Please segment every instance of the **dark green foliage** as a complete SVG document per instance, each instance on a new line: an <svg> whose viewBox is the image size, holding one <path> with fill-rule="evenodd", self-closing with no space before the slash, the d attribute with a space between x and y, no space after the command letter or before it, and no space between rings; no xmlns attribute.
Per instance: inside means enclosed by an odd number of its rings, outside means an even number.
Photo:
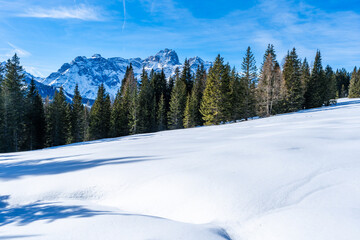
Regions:
<svg viewBox="0 0 360 240"><path fill-rule="evenodd" d="M200 111L203 116L204 124L209 125L219 124L223 121L222 112L222 99L221 82L224 70L223 58L219 55L218 55L213 65L210 69L208 75L206 83L206 87L204 91L203 98L201 104Z"/></svg>
<svg viewBox="0 0 360 240"><path fill-rule="evenodd" d="M349 93L349 88L351 76L350 75L343 67L341 70L337 70L335 75L336 79L337 95L339 98L347 97Z"/></svg>
<svg viewBox="0 0 360 240"><path fill-rule="evenodd" d="M240 80L240 84L239 88L243 95L242 103L240 113L240 117L246 120L250 117L254 117L256 114L256 106L255 91L255 87L257 80L257 70L255 58L252 52L250 47L248 47L244 58L241 66L242 72L242 76Z"/></svg>
<svg viewBox="0 0 360 240"><path fill-rule="evenodd" d="M186 90L187 94L190 94L193 86L193 77L191 73L191 70L189 60L185 59L183 70L182 69L180 80L184 82L186 85Z"/></svg>
<svg viewBox="0 0 360 240"><path fill-rule="evenodd" d="M206 70L205 70L203 65L201 65L197 70L195 77L195 80L193 88L191 93L189 106L190 116L190 125L191 127L203 125L204 121L201 114L200 109L202 99L206 84Z"/></svg>
<svg viewBox="0 0 360 240"><path fill-rule="evenodd" d="M111 118L112 132L114 137L122 136L137 132L137 125L138 121L137 114L137 105L136 103L138 87L137 84L132 67L129 69L123 82L125 85L121 87L121 91L118 92L112 109Z"/></svg>
<svg viewBox="0 0 360 240"><path fill-rule="evenodd" d="M190 95L188 95L187 98L186 102L186 106L184 112L183 127L185 128L189 128L194 127L193 117L190 111L191 107L190 109Z"/></svg>
<svg viewBox="0 0 360 240"><path fill-rule="evenodd" d="M35 86L34 80L31 80L26 96L25 101L26 105L25 120L24 144L23 149L27 150L42 149L45 145L46 127L45 114L42 99L37 90Z"/></svg>
<svg viewBox="0 0 360 240"><path fill-rule="evenodd" d="M66 100L62 87L60 90L55 92L54 98L52 102L50 102L47 108L46 112L47 132L47 146L51 146L66 145L69 136L70 124L70 107Z"/></svg>
<svg viewBox="0 0 360 240"><path fill-rule="evenodd" d="M97 97L91 109L90 114L89 132L91 140L105 138L109 137L110 129L111 106L110 98L108 94L105 92L105 88L103 84L101 84L98 90Z"/></svg>
<svg viewBox="0 0 360 240"><path fill-rule="evenodd" d="M246 85L245 81L243 81L240 77L238 73L237 75L235 68L231 71L230 80L230 94L229 92L230 104L231 108L229 109L230 111L230 120L235 121L244 118L245 97Z"/></svg>
<svg viewBox="0 0 360 240"><path fill-rule="evenodd" d="M325 73L322 67L320 51L317 51L313 68L312 69L310 78L306 88L305 97L305 106L306 108L310 108L321 107L324 103L324 87L326 87L326 83L325 85L326 80Z"/></svg>
<svg viewBox="0 0 360 240"><path fill-rule="evenodd" d="M124 115L122 109L122 95L120 91L121 90L119 90L116 95L111 111L111 136L114 137L118 137L126 134L123 133L126 132L128 127L127 126L127 115Z"/></svg>
<svg viewBox="0 0 360 240"><path fill-rule="evenodd" d="M349 98L360 98L360 68L358 71L356 67L355 67L352 73L351 78L349 92Z"/></svg>
<svg viewBox="0 0 360 240"><path fill-rule="evenodd" d="M273 44L268 44L268 46L263 57L262 68L260 69L263 69L263 65L264 65L269 55L271 56L271 60L274 66L277 63L276 56L277 58Z"/></svg>
<svg viewBox="0 0 360 240"><path fill-rule="evenodd" d="M309 84L310 78L310 68L306 58L305 58L302 64L301 69L301 73L300 77L303 88L303 92L302 94L304 97L304 101L302 107L303 108L305 108L305 93L307 92L307 88Z"/></svg>
<svg viewBox="0 0 360 240"><path fill-rule="evenodd" d="M183 127L183 119L186 102L186 83L178 77L180 76L178 75L177 74L175 81L175 85L173 89L172 90L170 102L170 108L168 114L168 127L171 129L178 129Z"/></svg>
<svg viewBox="0 0 360 240"><path fill-rule="evenodd" d="M335 101L336 97L336 77L332 69L328 64L325 69L325 81L324 85L322 89L323 100L325 105L327 106L331 104L332 101Z"/></svg>
<svg viewBox="0 0 360 240"><path fill-rule="evenodd" d="M303 106L304 100L303 94L304 94L302 81L301 76L301 63L297 55L295 48L289 53L289 51L286 57L283 71L284 86L285 96L282 108L282 112L293 112L299 110Z"/></svg>
<svg viewBox="0 0 360 240"><path fill-rule="evenodd" d="M140 133L145 133L150 132L154 129L155 123L155 119L154 112L153 107L154 109L154 93L146 72L144 68L141 77L141 84L140 91L138 99L138 121L137 126L139 134ZM162 98L163 104L165 104L163 95L162 94ZM165 111L165 105L163 107L163 111ZM161 102L161 97L160 100Z"/></svg>
<svg viewBox="0 0 360 240"><path fill-rule="evenodd" d="M4 135L6 131L4 124L4 109L2 93L2 88L3 76L4 70L0 64L0 152L4 152L6 150L5 147L5 142L6 140Z"/></svg>
<svg viewBox="0 0 360 240"><path fill-rule="evenodd" d="M3 127L3 139L5 140L3 143L3 149L7 152L20 150L20 147L23 142L24 126L25 106L25 102L24 98L25 94L23 88L23 81L24 77L22 72L23 72L19 59L16 54L11 58L12 59L7 61L6 66L6 72L5 77L2 81L1 86L2 121Z"/></svg>
<svg viewBox="0 0 360 240"><path fill-rule="evenodd" d="M167 119L165 105L165 99L163 95L161 95L160 100L158 105L157 118L157 130L160 131L164 130L166 129Z"/></svg>
<svg viewBox="0 0 360 240"><path fill-rule="evenodd" d="M85 116L84 111L85 111L84 107L82 103L82 98L79 91L78 86L77 84L75 87L73 101L71 105L70 122L70 137L69 142L74 143L76 142L80 142L84 141L85 132L85 125L84 127L85 122L84 118Z"/></svg>

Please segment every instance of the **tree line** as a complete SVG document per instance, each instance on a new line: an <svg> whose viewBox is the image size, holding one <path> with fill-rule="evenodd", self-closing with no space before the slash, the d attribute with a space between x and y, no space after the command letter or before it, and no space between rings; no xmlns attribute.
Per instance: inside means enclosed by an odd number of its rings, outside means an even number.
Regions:
<svg viewBox="0 0 360 240"><path fill-rule="evenodd" d="M188 60L185 60L182 70L176 69L175 73L168 81L163 71L159 73L153 71L149 74L143 69L139 82L135 77L132 65L128 66L120 88L112 101L104 86L99 86L97 97L92 107L83 104L78 86L75 87L73 100L68 102L62 87L57 91L51 101L47 98L43 100L36 89L34 80L25 88L23 71L17 54L7 61L5 69L0 69L0 152L8 152L38 149L72 143L133 134L154 132L169 129L191 128L197 126L219 124L252 118L256 116L266 117L271 115L330 105L339 97L360 97L360 69L355 68L351 75L343 69L334 72L330 66L323 68L320 50L317 52L311 68L306 58L302 61L298 56L295 48L288 52L281 67L277 59L274 46L269 44L263 58L260 71L257 70L255 59L250 47L248 47L239 72L218 55L208 71L201 64L193 75Z"/></svg>

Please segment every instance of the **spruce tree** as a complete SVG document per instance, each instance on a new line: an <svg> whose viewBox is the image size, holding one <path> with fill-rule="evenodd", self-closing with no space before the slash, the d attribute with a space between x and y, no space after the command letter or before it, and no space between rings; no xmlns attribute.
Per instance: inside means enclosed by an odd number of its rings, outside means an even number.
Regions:
<svg viewBox="0 0 360 240"><path fill-rule="evenodd" d="M83 128L84 126L83 133L83 140L86 141L90 140L90 134L89 130L90 120L90 111L91 109L90 104L88 101L87 103L84 107L83 116L84 123Z"/></svg>
<svg viewBox="0 0 360 240"><path fill-rule="evenodd" d="M257 80L257 70L255 58L252 52L250 47L248 47L241 66L242 73L241 84L243 91L243 99L242 108L240 112L242 116L245 120L256 115L256 106L255 91L255 87Z"/></svg>
<svg viewBox="0 0 360 240"><path fill-rule="evenodd" d="M232 120L232 112L233 102L231 94L231 83L232 79L236 76L232 76L230 64L229 66L228 62L225 66L224 64L221 71L220 80L220 89L221 93L220 104L221 109L220 112L220 116L221 122L227 122L231 120Z"/></svg>
<svg viewBox="0 0 360 240"><path fill-rule="evenodd" d="M203 125L204 122L200 110L201 103L206 84L206 71L203 64L201 64L198 68L196 72L194 84L193 88L191 93L189 106L190 108L191 126L199 126Z"/></svg>
<svg viewBox="0 0 360 240"><path fill-rule="evenodd" d="M239 74L236 71L234 67L231 72L230 79L231 77L230 84L230 99L231 107L230 111L231 115L231 120L234 121L244 118L245 118L244 113L245 98L246 86L245 81L241 81Z"/></svg>
<svg viewBox="0 0 360 240"><path fill-rule="evenodd" d="M51 147L53 146L64 145L66 144L69 136L70 124L70 109L69 105L66 101L66 97L65 96L62 87L60 90L55 92L54 98L47 108L46 114L47 130L47 145Z"/></svg>
<svg viewBox="0 0 360 240"><path fill-rule="evenodd" d="M143 133L150 132L154 129L155 122L155 116L153 116L154 100L154 93L146 72L144 68L143 69L141 77L141 85L138 100L138 124L137 128L139 133Z"/></svg>
<svg viewBox="0 0 360 240"><path fill-rule="evenodd" d="M111 125L110 132L112 137L118 137L124 135L123 133L127 127L126 123L127 121L127 116L123 116L122 111L122 95L120 89L119 89L115 97L114 103L113 103L111 111L111 116L110 121Z"/></svg>
<svg viewBox="0 0 360 240"><path fill-rule="evenodd" d="M307 91L307 87L309 83L310 79L310 68L306 58L305 58L302 64L301 69L301 73L300 77L302 85L303 92L302 93L304 100L302 105L302 109L305 108L306 102L307 98L306 100L305 94Z"/></svg>
<svg viewBox="0 0 360 240"><path fill-rule="evenodd" d="M317 51L313 68L312 69L310 78L306 88L305 99L305 107L307 108L311 108L320 107L324 104L324 100L323 91L325 80L325 74L323 68L322 69L321 56L320 51Z"/></svg>
<svg viewBox="0 0 360 240"><path fill-rule="evenodd" d="M332 69L328 64L325 69L325 75L323 87L322 89L323 93L322 92L323 97L323 101L326 106L330 105L332 102L336 101L336 79L335 74Z"/></svg>
<svg viewBox="0 0 360 240"><path fill-rule="evenodd" d="M1 64L0 65L0 152L5 152L5 142L6 140L4 134L5 134L4 123L4 114L3 103L2 86L4 70Z"/></svg>
<svg viewBox="0 0 360 240"><path fill-rule="evenodd" d="M20 147L23 142L24 130L25 103L24 98L25 96L23 80L24 81L23 69L20 65L20 61L16 53L11 59L7 61L6 66L6 73L1 85L2 109L3 133L3 137L5 140L3 148L6 152L15 151L19 151Z"/></svg>
<svg viewBox="0 0 360 240"><path fill-rule="evenodd" d="M46 138L46 129L45 114L42 99L37 90L35 84L34 80L32 79L28 88L25 100L26 104L25 119L25 130L24 137L25 137L23 149L28 150L40 149L44 147Z"/></svg>
<svg viewBox="0 0 360 240"><path fill-rule="evenodd" d="M78 86L79 85L76 85L74 91L74 95L73 100L71 106L70 123L70 137L69 142L73 143L77 142L81 142L84 141L84 126L85 122L84 117L85 117L84 112L84 107L82 102L82 98L79 91Z"/></svg>
<svg viewBox="0 0 360 240"><path fill-rule="evenodd" d="M349 98L360 98L360 69L358 70L357 71L357 67L355 67L351 75L350 85L349 92Z"/></svg>
<svg viewBox="0 0 360 240"><path fill-rule="evenodd" d="M193 86L193 77L191 72L190 63L188 59L185 59L184 65L183 66L183 70L182 70L180 79L186 84L186 90L187 94L190 94Z"/></svg>
<svg viewBox="0 0 360 240"><path fill-rule="evenodd" d="M91 141L92 140L104 138L105 138L109 137L110 129L111 104L109 95L106 93L105 88L103 84L101 84L98 90L97 97L91 109L90 114L89 132Z"/></svg>
<svg viewBox="0 0 360 240"><path fill-rule="evenodd" d="M293 112L299 110L302 106L304 101L303 92L303 88L301 76L301 65L300 61L297 55L294 47L291 52L287 54L283 70L283 74L285 89L284 88L285 94L284 105L282 110L285 112Z"/></svg>
<svg viewBox="0 0 360 240"><path fill-rule="evenodd" d="M336 77L337 95L337 97L342 98L347 97L349 93L349 88L351 76L350 75L346 70L347 69L342 68L342 69L336 71L335 77Z"/></svg>
<svg viewBox="0 0 360 240"><path fill-rule="evenodd" d="M220 55L218 55L213 66L209 70L208 76L206 82L206 88L205 88L201 104L200 111L203 116L204 125L211 125L220 124L222 120L222 103L221 80L223 73L224 69L223 60Z"/></svg>
<svg viewBox="0 0 360 240"><path fill-rule="evenodd" d="M177 74L174 87L171 94L170 107L168 114L168 127L171 129L178 129L183 127L183 119L186 102L186 84Z"/></svg>
<svg viewBox="0 0 360 240"><path fill-rule="evenodd" d="M165 130L166 128L167 118L165 106L165 100L164 95L161 95L160 100L158 105L157 120L157 130L160 131Z"/></svg>
<svg viewBox="0 0 360 240"><path fill-rule="evenodd" d="M274 52L270 51L274 49L270 44L270 49L265 62L264 62L259 80L259 83L256 90L257 98L257 108L259 116L269 116L277 112L274 109L278 104L282 97L282 79L280 66L274 57L276 56Z"/></svg>
<svg viewBox="0 0 360 240"><path fill-rule="evenodd" d="M194 127L193 117L191 113L190 100L190 95L188 95L187 98L186 102L186 106L184 112L183 127L185 128L189 128Z"/></svg>

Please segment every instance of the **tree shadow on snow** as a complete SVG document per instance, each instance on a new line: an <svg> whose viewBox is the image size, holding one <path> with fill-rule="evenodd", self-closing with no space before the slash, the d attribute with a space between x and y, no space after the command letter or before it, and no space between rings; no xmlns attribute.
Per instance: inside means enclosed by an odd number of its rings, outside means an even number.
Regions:
<svg viewBox="0 0 360 240"><path fill-rule="evenodd" d="M74 160L56 161L60 158L53 158L34 160L25 160L20 162L10 163L0 163L0 179L7 180L15 179L20 177L32 175L34 176L41 175L51 175L64 173L87 169L102 166L108 165L131 164L149 161L160 160L150 156L132 156L130 157L113 158L90 160Z"/></svg>
<svg viewBox="0 0 360 240"><path fill-rule="evenodd" d="M111 212L103 211L97 211L88 209L81 206L74 206L58 205L52 202L48 203L43 203L37 202L31 204L20 206L10 207L9 208L7 204L3 205L4 207L0 208L0 227L8 224L15 223L19 225L25 225L36 221L43 220L50 222L60 219L69 218L69 217L84 218L93 217L91 216L100 215L111 214ZM6 200L10 196L0 196L0 199L5 197Z"/></svg>

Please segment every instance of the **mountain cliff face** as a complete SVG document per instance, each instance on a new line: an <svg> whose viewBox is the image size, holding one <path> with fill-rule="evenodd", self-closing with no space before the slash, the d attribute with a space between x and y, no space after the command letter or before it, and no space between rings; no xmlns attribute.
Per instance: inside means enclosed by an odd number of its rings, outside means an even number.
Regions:
<svg viewBox="0 0 360 240"><path fill-rule="evenodd" d="M67 93L73 93L76 84L78 84L81 95L85 98L92 99L96 98L98 86L102 83L113 98L121 85L121 81L124 77L127 66L131 63L134 70L135 76L139 81L143 66L148 73L152 70L159 73L163 69L166 76L169 77L173 75L176 68L182 69L182 63L180 63L177 53L175 51L168 49L164 49L156 54L145 59L135 58L126 59L119 57L104 59L100 54L96 54L89 58L80 56L75 58L72 62L63 64L57 72L51 74L41 82L44 84L53 87L63 87ZM194 74L198 66L203 64L207 70L211 65L211 62L207 62L198 57L189 58L191 69Z"/></svg>

